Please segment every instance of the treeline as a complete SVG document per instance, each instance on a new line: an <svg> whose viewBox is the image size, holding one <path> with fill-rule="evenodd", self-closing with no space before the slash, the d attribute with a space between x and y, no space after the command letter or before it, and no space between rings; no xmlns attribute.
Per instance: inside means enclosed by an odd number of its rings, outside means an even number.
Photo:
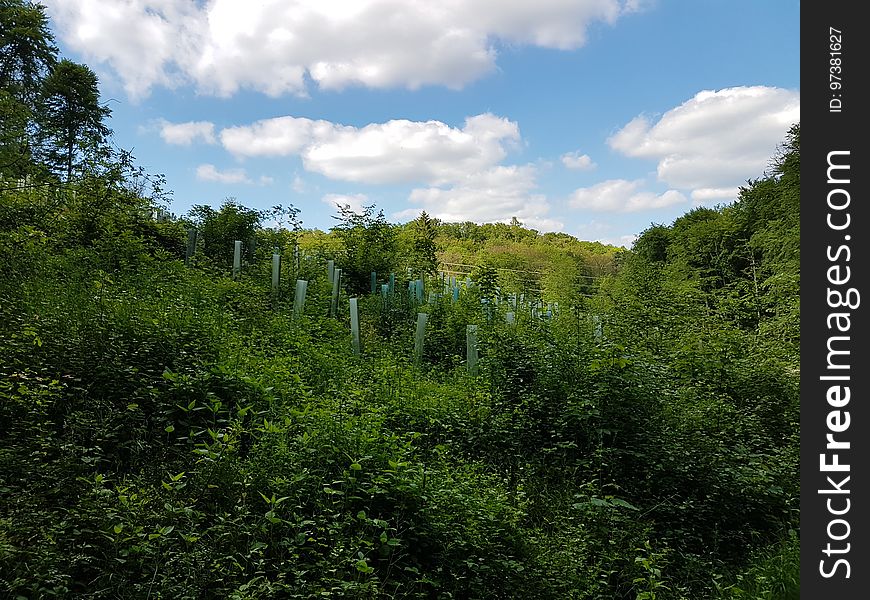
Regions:
<svg viewBox="0 0 870 600"><path fill-rule="evenodd" d="M610 281L605 296L607 305L614 313L623 316L621 333L642 344L649 344L658 351L665 351L665 347L655 345L665 331L696 330L705 332L712 328L730 328L752 336L769 353L798 367L800 332L800 127L797 123L790 130L777 155L771 159L768 174L742 187L737 202L714 209L697 207L668 225L653 225L641 234L630 252L623 255L619 277ZM636 335L638 323L647 334Z"/></svg>

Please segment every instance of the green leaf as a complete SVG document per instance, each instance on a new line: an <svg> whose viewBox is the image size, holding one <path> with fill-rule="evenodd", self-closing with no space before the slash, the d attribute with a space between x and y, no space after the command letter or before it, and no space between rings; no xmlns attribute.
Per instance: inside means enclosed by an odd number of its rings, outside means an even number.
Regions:
<svg viewBox="0 0 870 600"><path fill-rule="evenodd" d="M620 506L628 509L637 511L639 508L622 499L615 498L611 500L611 504L616 506Z"/></svg>
<svg viewBox="0 0 870 600"><path fill-rule="evenodd" d="M373 571L373 568L368 565L364 559L359 559L355 565L357 570L363 573L369 573Z"/></svg>

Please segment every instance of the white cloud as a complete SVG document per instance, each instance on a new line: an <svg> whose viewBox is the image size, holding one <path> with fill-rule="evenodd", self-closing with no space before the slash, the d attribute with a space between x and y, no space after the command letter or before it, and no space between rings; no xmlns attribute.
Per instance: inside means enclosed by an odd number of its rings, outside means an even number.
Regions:
<svg viewBox="0 0 870 600"><path fill-rule="evenodd" d="M197 167L196 172L197 179L201 181L211 181L228 184L240 184L238 183L248 184L252 183L243 169L230 169L225 171L221 171L211 164L202 164Z"/></svg>
<svg viewBox="0 0 870 600"><path fill-rule="evenodd" d="M304 193L307 189L307 185L305 181L296 173L291 184L291 189L295 192L299 194Z"/></svg>
<svg viewBox="0 0 870 600"><path fill-rule="evenodd" d="M214 128L214 124L207 121L196 121L181 123L171 123L165 120L161 120L157 123L160 129L160 136L166 143L176 145L189 145L198 140L210 144L216 143Z"/></svg>
<svg viewBox="0 0 870 600"><path fill-rule="evenodd" d="M239 157L256 157L283 156L297 154L309 143L313 135L313 130L328 130L333 127L332 123L288 116L257 121L251 125L230 127L221 130L220 135L221 142L225 149Z"/></svg>
<svg viewBox="0 0 870 600"><path fill-rule="evenodd" d="M519 166L496 166L486 170L468 175L451 188L434 187L413 189L409 197L410 203L420 206L396 213L393 217L399 219L415 218L423 210L435 217L448 222L472 221L477 223L492 222L509 222L514 216L527 226L544 231L561 231L564 227L563 223L548 216L550 205L544 196L534 193L536 186L536 168L531 165Z"/></svg>
<svg viewBox="0 0 870 600"><path fill-rule="evenodd" d="M333 179L370 183L426 182L439 185L459 180L463 177L496 164L507 155L503 142L519 140L517 124L487 113L466 119L465 128L458 130L438 121L416 122L395 119L382 124L372 124L360 129L349 127L334 127L328 131L316 131L314 141L302 153L303 163L307 170L317 172Z"/></svg>
<svg viewBox="0 0 870 600"><path fill-rule="evenodd" d="M506 156L508 146L516 144L521 137L516 123L488 113L466 118L463 129L452 127L440 121L420 121L397 120L373 124L360 128L288 116L258 121L251 125L227 128L221 131L220 138L225 148L238 157L300 155L305 169L333 179L372 184L420 182L435 185L451 183L495 165Z"/></svg>
<svg viewBox="0 0 870 600"><path fill-rule="evenodd" d="M643 180L628 181L619 179L605 181L590 187L577 189L571 196L568 204L574 208L606 212L633 212L663 208L688 201L682 193L675 190L669 190L661 194L642 190Z"/></svg>
<svg viewBox="0 0 870 600"><path fill-rule="evenodd" d="M702 91L689 100L667 112L655 122L644 116L637 117L608 139L608 145L627 156L658 160L657 173L660 181L674 188L685 190L696 190L692 194L695 199L726 198L725 190L733 190L748 180L762 175L790 126L800 120L799 92L777 88L756 86L728 88L716 91Z"/></svg>
<svg viewBox="0 0 870 600"><path fill-rule="evenodd" d="M732 201L737 199L739 192L738 186L733 188L701 188L693 190L691 194L692 200L701 203L717 200L724 201Z"/></svg>
<svg viewBox="0 0 870 600"><path fill-rule="evenodd" d="M598 240L604 243L619 247L620 246L631 249L639 236L638 234L629 234L627 235L623 235L613 239L605 240Z"/></svg>
<svg viewBox="0 0 870 600"><path fill-rule="evenodd" d="M365 206L370 204L368 197L364 194L326 194L320 200L335 210L339 206L350 206L351 210L357 213L363 212Z"/></svg>
<svg viewBox="0 0 870 600"><path fill-rule="evenodd" d="M334 0L261 0L247 4L233 0L127 0L109 3L102 0L43 0L64 44L87 58L111 66L132 97L145 95L156 85L170 86L189 81L202 93L228 96L243 88L275 96L306 93L306 76L323 89L340 89L354 84L377 88L439 85L458 88L494 70L499 44L519 44L566 50L584 46L587 28L594 23L614 24L621 16L641 8L637 0L470 0L357 0L353 3Z"/></svg>
<svg viewBox="0 0 870 600"><path fill-rule="evenodd" d="M597 241L603 244L607 244L619 247L631 248L638 236L635 234L625 234L621 235L614 231L614 226L613 222L603 222L594 219L582 222L576 229L574 233L576 238L582 240Z"/></svg>
<svg viewBox="0 0 870 600"><path fill-rule="evenodd" d="M154 85L173 86L186 77L184 65L196 56L204 31L201 12L194 3L181 0L132 0L108 3L102 0L46 0L48 13L62 40L73 50L81 52L90 63L97 62L109 65L120 77L128 94L133 98L146 95Z"/></svg>
<svg viewBox="0 0 870 600"><path fill-rule="evenodd" d="M561 161L566 168L577 170L594 170L597 166L592 160L590 156L586 154L581 155L579 152L572 152L561 155Z"/></svg>

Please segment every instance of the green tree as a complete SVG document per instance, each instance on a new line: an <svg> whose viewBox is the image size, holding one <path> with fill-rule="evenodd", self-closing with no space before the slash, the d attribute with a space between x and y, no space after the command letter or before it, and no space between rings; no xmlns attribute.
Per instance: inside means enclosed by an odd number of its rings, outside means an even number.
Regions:
<svg viewBox="0 0 870 600"><path fill-rule="evenodd" d="M20 177L28 172L29 163L29 138L28 129L31 113L27 106L18 101L15 97L4 89L0 89L0 175L13 178Z"/></svg>
<svg viewBox="0 0 870 600"><path fill-rule="evenodd" d="M667 259L667 252L670 241L670 228L664 225L658 224L652 224L648 229L642 232L633 245L633 251L648 261L663 262Z"/></svg>
<svg viewBox="0 0 870 600"><path fill-rule="evenodd" d="M227 198L218 210L206 205L193 205L188 214L198 228L203 241L204 254L214 261L225 265L232 260L234 249L234 242L238 240L243 242L243 246L249 250L248 243L255 235L263 216L260 212L241 205L233 198Z"/></svg>
<svg viewBox="0 0 870 600"><path fill-rule="evenodd" d="M20 0L0 0L0 87L11 93L22 102L33 102L38 95L41 81L56 63L57 48L49 28L44 6Z"/></svg>
<svg viewBox="0 0 870 600"><path fill-rule="evenodd" d="M425 211L411 223L413 239L412 257L412 268L415 273L421 276L433 275L437 269L436 245L437 221L430 217Z"/></svg>
<svg viewBox="0 0 870 600"><path fill-rule="evenodd" d="M97 77L89 67L63 58L43 83L39 111L41 150L43 160L52 171L70 181L75 170L81 170L87 162L104 156L106 152L106 143L111 131L104 122L111 115L111 110L101 104Z"/></svg>
<svg viewBox="0 0 870 600"><path fill-rule="evenodd" d="M361 212L357 213L348 205L338 205L339 214L333 217L340 223L331 229L342 242L343 252L339 259L339 265L342 269L342 277L348 289L353 293L367 293L370 289L370 275L373 271L382 274L392 271L395 267L397 256L397 242L395 228L386 221L382 210L375 213L375 205L365 206Z"/></svg>
<svg viewBox="0 0 870 600"><path fill-rule="evenodd" d="M34 131L33 122L34 107L43 79L55 64L57 51L43 6L20 0L0 0L0 174L9 177L20 177L31 171L31 140Z"/></svg>

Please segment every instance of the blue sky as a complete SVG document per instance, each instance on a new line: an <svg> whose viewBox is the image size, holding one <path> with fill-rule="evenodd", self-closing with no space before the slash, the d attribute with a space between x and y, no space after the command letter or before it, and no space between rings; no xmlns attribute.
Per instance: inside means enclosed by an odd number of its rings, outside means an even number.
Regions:
<svg viewBox="0 0 870 600"><path fill-rule="evenodd" d="M731 202L739 186L761 175L791 123L799 121L799 2L781 0L355 0L265 0L242 2L231 0L44 0L63 55L88 64L100 77L104 100L109 98L116 145L133 151L139 165L166 176L174 213L184 213L194 204L218 205L228 196L257 209L288 202L300 208L304 227L330 228L335 202L378 205L392 221L406 221L423 210L444 220L509 221L514 215L528 226L626 246L651 223L668 223L693 207Z"/></svg>

